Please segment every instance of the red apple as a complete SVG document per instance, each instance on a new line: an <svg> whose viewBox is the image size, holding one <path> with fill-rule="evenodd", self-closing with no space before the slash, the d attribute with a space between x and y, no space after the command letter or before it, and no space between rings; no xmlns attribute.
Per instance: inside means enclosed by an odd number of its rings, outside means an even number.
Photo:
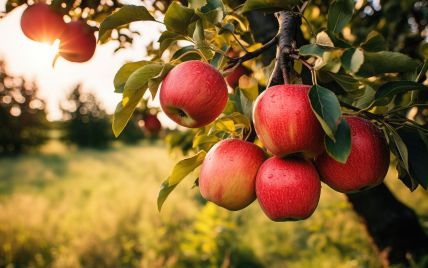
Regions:
<svg viewBox="0 0 428 268"><path fill-rule="evenodd" d="M253 112L253 119L256 132L262 143L271 153L277 156L283 156L295 153L302 153L309 157L314 157L321 153L324 149L324 132L320 124L311 108L308 95L311 86L305 85L278 85L268 89L257 98Z"/></svg>
<svg viewBox="0 0 428 268"><path fill-rule="evenodd" d="M25 36L32 40L40 42L46 42L51 43L60 37L60 36L65 29L66 25L63 19L62 15L53 10L49 5L42 3L38 3L28 7L23 13L21 19L21 28Z"/></svg>
<svg viewBox="0 0 428 268"><path fill-rule="evenodd" d="M312 215L318 204L320 196L321 186L320 180L317 171L311 162L302 158L290 158L282 159L278 157L272 157L264 162L258 172L256 182L256 192L259 203L266 215L273 221L300 220L305 219Z"/></svg>
<svg viewBox="0 0 428 268"><path fill-rule="evenodd" d="M204 62L194 60L185 62L180 64L170 71L163 81L160 90L160 103L163 110L170 118L178 124L186 127L195 128L201 127L210 123L218 117L224 109L226 105L228 97L227 86L223 77L214 67Z"/></svg>
<svg viewBox="0 0 428 268"><path fill-rule="evenodd" d="M66 28L60 38L61 41L59 51L60 56L69 61L74 62L85 62L91 59L94 54L96 47L96 40L93 29L83 21L74 21L66 24Z"/></svg>
<svg viewBox="0 0 428 268"><path fill-rule="evenodd" d="M254 201L256 197L255 190L255 179L259 168L262 164L265 158L264 153L259 147L252 143L236 139L228 139L220 142L211 148L203 162L199 178L199 186L201 194L205 199L225 208L233 211L243 209Z"/></svg>
<svg viewBox="0 0 428 268"><path fill-rule="evenodd" d="M161 123L157 117L158 116L150 114L146 116L144 120L144 128L151 134L158 134L161 129Z"/></svg>
<svg viewBox="0 0 428 268"><path fill-rule="evenodd" d="M241 65L240 65L234 69L230 74L226 76L226 80L230 87L235 88L239 85L239 79L241 76L249 74L250 72L247 68Z"/></svg>
<svg viewBox="0 0 428 268"><path fill-rule="evenodd" d="M349 125L351 130L351 151L346 163L344 164L337 162L326 153L322 154L316 161L316 165L324 182L332 188L337 191L345 193L352 192L373 187L380 184L384 179L388 170L390 159L389 150L385 139L381 131L373 124L369 121L356 116L346 116L345 119Z"/></svg>

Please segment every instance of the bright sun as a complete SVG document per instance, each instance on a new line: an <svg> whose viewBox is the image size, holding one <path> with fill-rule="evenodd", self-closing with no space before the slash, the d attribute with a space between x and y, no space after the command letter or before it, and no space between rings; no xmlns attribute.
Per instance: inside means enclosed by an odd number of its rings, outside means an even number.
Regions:
<svg viewBox="0 0 428 268"><path fill-rule="evenodd" d="M57 40L55 40L53 44L35 42L29 40L29 44L28 48L32 53L31 52L32 55L28 63L32 65L35 65L40 67L43 66L43 68L49 68L49 69L53 68L52 64L58 52L59 48L59 44L60 42L58 38Z"/></svg>

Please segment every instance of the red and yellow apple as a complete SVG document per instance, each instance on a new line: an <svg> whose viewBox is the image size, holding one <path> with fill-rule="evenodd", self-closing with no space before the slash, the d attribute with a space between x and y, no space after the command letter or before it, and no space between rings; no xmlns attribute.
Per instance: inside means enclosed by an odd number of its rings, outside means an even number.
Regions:
<svg viewBox="0 0 428 268"><path fill-rule="evenodd" d="M311 216L317 207L320 198L321 184L317 170L311 162L303 158L289 158L283 159L274 156L265 161L258 171L256 182L256 190L257 198L262 209L269 218L274 221L300 220L305 219Z"/></svg>
<svg viewBox="0 0 428 268"><path fill-rule="evenodd" d="M96 47L96 40L93 29L83 21L73 21L66 24L66 28L60 38L60 42L59 55L65 59L72 62L85 62L91 59L94 54Z"/></svg>
<svg viewBox="0 0 428 268"><path fill-rule="evenodd" d="M346 163L344 164L337 162L326 153L319 156L316 161L317 168L323 181L332 188L337 191L345 193L353 192L373 187L379 185L384 179L388 170L390 159L389 150L385 139L382 133L374 124L367 120L356 116L346 116L345 119L349 125L351 130L351 151Z"/></svg>
<svg viewBox="0 0 428 268"><path fill-rule="evenodd" d="M219 142L210 149L202 165L199 180L199 186L201 194L205 199L229 210L233 211L243 209L254 201L256 197L255 190L255 181L258 169L262 164L265 159L264 153L259 147L252 143L236 139L228 139Z"/></svg>
<svg viewBox="0 0 428 268"><path fill-rule="evenodd" d="M53 43L56 39L60 38L60 36L65 29L66 28L66 24L63 19L62 15L52 9L49 5L42 3L38 3L28 7L23 13L20 22L22 30L25 36L34 41L40 42L44 42Z"/></svg>
<svg viewBox="0 0 428 268"><path fill-rule="evenodd" d="M284 156L295 153L302 153L309 157L314 157L320 154L324 149L324 132L311 107L308 95L311 86L303 85L289 85L280 85L271 87L261 94L256 101L253 112L253 119L256 132L262 143L271 153L277 156Z"/></svg>
<svg viewBox="0 0 428 268"><path fill-rule="evenodd" d="M165 114L179 125L191 128L196 128L204 126L215 120L222 112L226 105L228 97L227 85L221 74L213 66L201 61L192 60L180 64L170 71L163 81L160 90L160 103Z"/></svg>

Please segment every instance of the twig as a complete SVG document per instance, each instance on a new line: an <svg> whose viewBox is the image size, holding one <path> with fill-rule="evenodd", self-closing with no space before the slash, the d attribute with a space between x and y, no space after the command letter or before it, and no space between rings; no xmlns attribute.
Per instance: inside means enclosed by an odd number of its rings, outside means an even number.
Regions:
<svg viewBox="0 0 428 268"><path fill-rule="evenodd" d="M231 58L228 63L225 67L224 70L230 69L234 66L257 57L274 45L277 44L278 40L278 36L275 36L274 38L265 44L260 48L252 52L247 53L241 57Z"/></svg>
<svg viewBox="0 0 428 268"><path fill-rule="evenodd" d="M233 32L231 33L234 38L238 44L241 48L243 50L247 53L249 53L247 49L245 47L236 36Z"/></svg>

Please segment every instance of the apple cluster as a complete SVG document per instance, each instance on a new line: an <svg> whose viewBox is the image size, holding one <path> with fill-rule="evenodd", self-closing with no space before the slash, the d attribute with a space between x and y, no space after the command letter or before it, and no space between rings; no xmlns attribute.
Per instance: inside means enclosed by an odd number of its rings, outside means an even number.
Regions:
<svg viewBox="0 0 428 268"><path fill-rule="evenodd" d="M25 36L34 41L41 42L46 42L51 44L58 39L60 40L59 51L59 55L65 59L72 62L85 62L91 59L95 52L96 46L96 40L93 29L83 21L72 21L67 23L63 20L63 16L52 8L52 7L44 3L37 3L26 8L21 17L21 28Z"/></svg>
<svg viewBox="0 0 428 268"><path fill-rule="evenodd" d="M351 130L351 151L346 164L340 163L326 153L324 143L325 133L311 107L308 95L311 85L278 85L269 88L259 95L254 105L253 114L253 122L257 136L268 154L255 144L238 139L226 139L215 144L207 154L200 171L199 184L201 195L207 200L232 211L243 209L257 199L265 214L273 221L298 220L306 219L313 214L319 202L322 181L333 189L343 193L350 193L373 187L380 184L386 175L389 165L389 149L382 133L371 121L355 116L344 116ZM228 96L227 86L224 78L213 66L200 61L189 61L177 65L164 79L160 91L160 100L163 111L173 120L180 125L193 128L204 126L216 119L224 110Z"/></svg>

